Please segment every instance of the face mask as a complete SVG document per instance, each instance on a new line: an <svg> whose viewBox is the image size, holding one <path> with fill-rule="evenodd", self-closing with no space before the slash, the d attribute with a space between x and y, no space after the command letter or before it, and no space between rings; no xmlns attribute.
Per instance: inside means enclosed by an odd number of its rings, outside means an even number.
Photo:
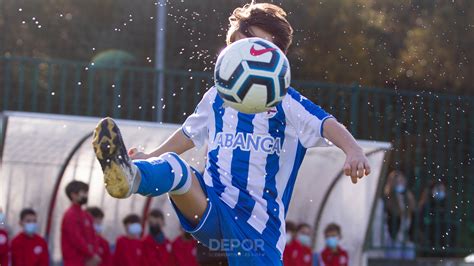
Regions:
<svg viewBox="0 0 474 266"><path fill-rule="evenodd" d="M433 197L437 200L440 201L444 199L445 199L446 195L445 191L436 191L433 193Z"/></svg>
<svg viewBox="0 0 474 266"><path fill-rule="evenodd" d="M95 224L93 225L96 232L96 233L100 233L99 234L103 232L103 225L101 224Z"/></svg>
<svg viewBox="0 0 474 266"><path fill-rule="evenodd" d="M338 237L334 236L326 238L326 244L328 247L333 249L337 247L338 245L339 240Z"/></svg>
<svg viewBox="0 0 474 266"><path fill-rule="evenodd" d="M286 237L286 244L289 244L293 239L293 237L289 234L287 234Z"/></svg>
<svg viewBox="0 0 474 266"><path fill-rule="evenodd" d="M0 212L0 225L3 225L5 222L5 215L4 214Z"/></svg>
<svg viewBox="0 0 474 266"><path fill-rule="evenodd" d="M32 235L36 233L37 231L37 223L25 223L24 226L24 232L29 235Z"/></svg>
<svg viewBox="0 0 474 266"><path fill-rule="evenodd" d="M399 193L400 194L404 192L405 192L405 186L403 185L399 185L401 184L395 186L395 192Z"/></svg>
<svg viewBox="0 0 474 266"><path fill-rule="evenodd" d="M149 226L149 230L151 235L157 235L161 234L161 226L157 224L155 225L151 225Z"/></svg>
<svg viewBox="0 0 474 266"><path fill-rule="evenodd" d="M87 203L88 199L87 195L86 197L82 197L78 202L79 205L85 205Z"/></svg>
<svg viewBox="0 0 474 266"><path fill-rule="evenodd" d="M142 231L142 227L140 223L133 223L128 226L128 233L132 235L137 236L141 235Z"/></svg>
<svg viewBox="0 0 474 266"><path fill-rule="evenodd" d="M303 245L309 247L311 246L311 240L310 236L306 235L301 235L303 234L299 235L298 236L298 241Z"/></svg>

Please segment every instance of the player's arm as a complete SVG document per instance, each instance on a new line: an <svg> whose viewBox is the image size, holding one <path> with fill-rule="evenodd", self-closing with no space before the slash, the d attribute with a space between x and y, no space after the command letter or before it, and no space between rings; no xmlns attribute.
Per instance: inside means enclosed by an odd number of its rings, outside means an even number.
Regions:
<svg viewBox="0 0 474 266"><path fill-rule="evenodd" d="M357 179L369 174L370 174L370 167L367 159L362 149L358 144L354 138L344 126L334 119L328 119L323 125L324 137L341 149L345 152L346 156L346 160L344 166L344 172L346 176L351 176L351 179L354 184L357 183Z"/></svg>
<svg viewBox="0 0 474 266"><path fill-rule="evenodd" d="M180 129L174 132L172 136L168 138L165 142L152 152L147 154L140 152L135 148L129 149L129 154L132 159L146 159L152 157L157 157L166 152L174 152L178 154L181 154L195 146L202 146L207 139L208 125L208 118L212 110L212 104L216 95L216 88L211 88L203 97L197 106L195 112L188 117Z"/></svg>

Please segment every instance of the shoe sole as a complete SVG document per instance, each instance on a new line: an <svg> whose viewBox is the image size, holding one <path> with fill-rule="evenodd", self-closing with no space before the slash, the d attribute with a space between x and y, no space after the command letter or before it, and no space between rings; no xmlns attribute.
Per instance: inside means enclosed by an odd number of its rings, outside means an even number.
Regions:
<svg viewBox="0 0 474 266"><path fill-rule="evenodd" d="M104 176L105 188L110 195L115 198L127 198L130 194L130 187L125 167L127 166L127 158L122 158L123 151L125 151L125 156L127 156L119 128L111 118L108 117L101 120L96 127L94 131L92 144L97 158L102 168Z"/></svg>

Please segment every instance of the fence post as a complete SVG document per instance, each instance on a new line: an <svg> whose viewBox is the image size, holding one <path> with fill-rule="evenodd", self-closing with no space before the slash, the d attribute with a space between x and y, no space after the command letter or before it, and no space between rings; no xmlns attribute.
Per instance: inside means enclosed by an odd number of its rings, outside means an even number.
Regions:
<svg viewBox="0 0 474 266"><path fill-rule="evenodd" d="M351 107L350 126L350 130L353 136L357 138L358 136L358 122L359 118L358 116L359 112L359 108L360 92L359 84L355 83L354 83L351 88Z"/></svg>

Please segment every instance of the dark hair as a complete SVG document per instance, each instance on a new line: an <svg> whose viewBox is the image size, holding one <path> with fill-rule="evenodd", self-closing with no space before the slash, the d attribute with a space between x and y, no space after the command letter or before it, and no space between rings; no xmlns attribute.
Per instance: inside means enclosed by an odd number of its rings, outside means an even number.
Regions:
<svg viewBox="0 0 474 266"><path fill-rule="evenodd" d="M248 37L254 37L253 33L249 30L251 26L256 26L272 35L273 39L272 42L276 45L283 51L286 53L292 42L293 36L293 30L286 18L287 14L281 7L268 3L251 3L235 9L229 18L230 26L228 30L226 40L227 44L233 43L236 39L236 33L239 32Z"/></svg>
<svg viewBox="0 0 474 266"><path fill-rule="evenodd" d="M29 208L24 208L20 213L20 221L21 221L28 215L32 215L37 216L36 212L33 209Z"/></svg>
<svg viewBox="0 0 474 266"><path fill-rule="evenodd" d="M297 231L297 227L295 223L292 221L287 220L286 223L285 228L286 226L286 232L295 232Z"/></svg>
<svg viewBox="0 0 474 266"><path fill-rule="evenodd" d="M66 186L65 191L66 194L69 199L72 200L72 196L71 198L72 193L78 193L81 191L83 191L88 192L89 188L89 185L83 182L74 180L75 181L72 181Z"/></svg>
<svg viewBox="0 0 474 266"><path fill-rule="evenodd" d="M102 219L104 218L104 214L102 210L100 208L96 207L89 207L88 209L87 207L87 212L89 212L90 213L92 217Z"/></svg>
<svg viewBox="0 0 474 266"><path fill-rule="evenodd" d="M297 228L297 232L298 232L302 229L306 227L307 228L311 228L309 224L305 223L302 223L298 225Z"/></svg>
<svg viewBox="0 0 474 266"><path fill-rule="evenodd" d="M341 227L337 224L335 223L331 223L327 225L324 231L324 233L325 235L332 231L337 231L338 234L341 235Z"/></svg>
<svg viewBox="0 0 474 266"><path fill-rule="evenodd" d="M135 223L141 223L141 220L139 216L135 214L130 214L128 215L124 218L122 222L123 222L123 226L124 225Z"/></svg>
<svg viewBox="0 0 474 266"><path fill-rule="evenodd" d="M149 217L160 218L164 220L164 216L162 211L158 209L152 209L149 213Z"/></svg>

